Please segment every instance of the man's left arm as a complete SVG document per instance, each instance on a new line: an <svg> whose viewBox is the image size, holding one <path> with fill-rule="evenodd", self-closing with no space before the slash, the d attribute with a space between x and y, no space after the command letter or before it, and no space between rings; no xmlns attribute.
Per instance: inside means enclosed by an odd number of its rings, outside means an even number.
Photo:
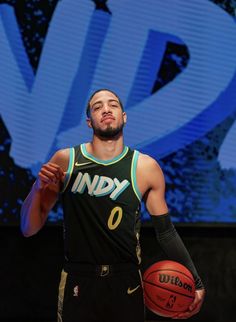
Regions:
<svg viewBox="0 0 236 322"><path fill-rule="evenodd" d="M195 294L195 298L193 302L190 306L187 312L178 314L172 318L185 319L199 312L203 302L205 294L205 289L200 277L199 276L189 253L174 226L171 219L165 199L165 181L163 173L157 162L153 159L147 156L141 156L141 159L139 163L139 167L143 179L139 180L141 188L145 192L144 196L144 200L148 211L151 216L152 221L156 234L157 239L161 247L169 259L179 262L187 267L192 273L195 280L196 291Z"/></svg>

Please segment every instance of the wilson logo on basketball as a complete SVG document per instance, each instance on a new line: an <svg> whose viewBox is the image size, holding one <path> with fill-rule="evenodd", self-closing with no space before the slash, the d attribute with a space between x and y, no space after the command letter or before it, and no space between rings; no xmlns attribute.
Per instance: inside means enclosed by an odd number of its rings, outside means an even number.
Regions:
<svg viewBox="0 0 236 322"><path fill-rule="evenodd" d="M191 294L192 292L192 286L190 284L186 283L184 283L176 276L165 274L159 274L159 282L162 283L168 284L172 284L189 291Z"/></svg>

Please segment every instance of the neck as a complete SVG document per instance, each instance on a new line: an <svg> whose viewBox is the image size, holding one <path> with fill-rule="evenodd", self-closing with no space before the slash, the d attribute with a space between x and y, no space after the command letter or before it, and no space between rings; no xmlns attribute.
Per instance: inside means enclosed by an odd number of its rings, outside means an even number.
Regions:
<svg viewBox="0 0 236 322"><path fill-rule="evenodd" d="M113 158L121 154L124 148L123 136L122 134L117 137L113 139L108 139L104 140L95 135L94 134L92 142L86 144L86 147L87 151L95 157L101 160L108 160Z"/></svg>

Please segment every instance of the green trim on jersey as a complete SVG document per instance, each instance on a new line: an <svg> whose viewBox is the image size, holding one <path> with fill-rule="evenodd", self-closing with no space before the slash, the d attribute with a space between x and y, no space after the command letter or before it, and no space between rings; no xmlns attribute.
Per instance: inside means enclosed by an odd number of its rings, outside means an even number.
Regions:
<svg viewBox="0 0 236 322"><path fill-rule="evenodd" d="M136 174L137 164L139 153L137 150L134 150L133 159L132 158L131 172L131 176L132 186L136 196L140 202L142 198L142 196L139 190L137 185Z"/></svg>
<svg viewBox="0 0 236 322"><path fill-rule="evenodd" d="M64 192L67 187L71 177L73 171L75 158L75 151L73 147L68 150L70 150L69 153L69 161L68 168L66 172L66 175L62 191L60 192Z"/></svg>
<svg viewBox="0 0 236 322"><path fill-rule="evenodd" d="M125 146L121 154L120 154L116 157L112 159L108 160L101 160L97 158L94 157L94 156L87 152L85 144L81 144L81 151L83 156L88 159L98 164L101 164L105 166L113 164L119 161L123 158L124 158L127 153L128 153L129 149L127 146Z"/></svg>

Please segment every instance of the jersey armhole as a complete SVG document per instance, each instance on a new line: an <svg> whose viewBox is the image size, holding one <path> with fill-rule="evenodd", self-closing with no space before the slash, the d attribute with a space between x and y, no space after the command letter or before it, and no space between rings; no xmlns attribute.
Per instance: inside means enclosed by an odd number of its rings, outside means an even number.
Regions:
<svg viewBox="0 0 236 322"><path fill-rule="evenodd" d="M61 190L60 193L63 193L66 189L68 185L73 171L75 156L75 150L72 146L72 148L70 148L69 155L69 162L68 167L66 173L65 179Z"/></svg>
<svg viewBox="0 0 236 322"><path fill-rule="evenodd" d="M132 157L131 172L131 176L132 186L135 194L140 202L141 202L142 197L141 193L138 188L137 183L136 175L137 169L137 164L139 153L137 150L134 150L133 159Z"/></svg>

